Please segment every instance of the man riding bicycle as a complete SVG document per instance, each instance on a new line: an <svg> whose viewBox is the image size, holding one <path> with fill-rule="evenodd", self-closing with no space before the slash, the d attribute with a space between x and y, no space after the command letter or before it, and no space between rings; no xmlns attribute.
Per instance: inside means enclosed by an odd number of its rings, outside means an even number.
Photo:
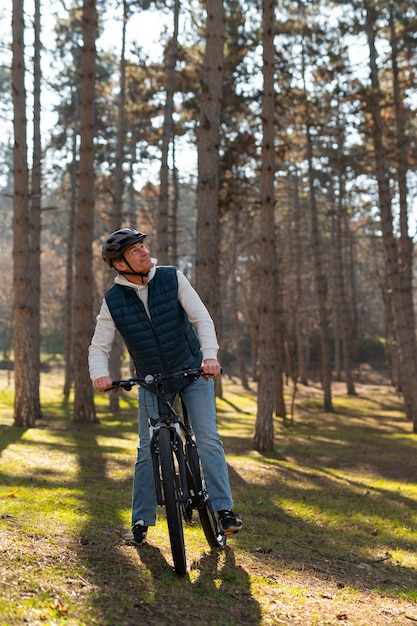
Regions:
<svg viewBox="0 0 417 626"><path fill-rule="evenodd" d="M137 376L143 377L150 373L171 373L187 367L203 367L204 371L214 377L219 376L222 370L217 359L218 346L214 324L204 304L183 273L173 266L157 266L149 251L144 245L145 234L131 228L122 228L109 235L102 246L102 256L108 267L117 271L113 286L105 293L89 350L89 366L93 387L102 393L111 386L112 381L109 375L108 361L116 329L120 332L135 366ZM228 534L238 532L242 527L242 521L234 513L225 454L217 429L214 382L199 378L193 382L175 381L169 389L173 399L180 390L188 410L199 450L207 489L213 508L218 514L222 531ZM149 436L148 417L157 417L156 395L147 389L139 387L139 442L134 470L132 502L132 531L125 536L127 545L140 545L146 537L148 527L156 524L156 502Z"/></svg>

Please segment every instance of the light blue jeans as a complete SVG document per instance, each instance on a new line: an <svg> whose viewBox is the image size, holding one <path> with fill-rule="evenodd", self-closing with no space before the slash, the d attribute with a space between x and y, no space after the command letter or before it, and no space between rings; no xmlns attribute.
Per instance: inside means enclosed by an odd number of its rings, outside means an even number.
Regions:
<svg viewBox="0 0 417 626"><path fill-rule="evenodd" d="M198 449L202 464L205 482L214 511L233 509L233 504L226 461L222 443L217 430L214 386L213 379L206 380L198 378L183 390L183 396L196 438ZM139 441L134 471L132 505L132 525L140 521L149 526L155 525L156 519L156 500L150 448L148 417L157 417L157 399L155 394L140 387L138 396L139 400L138 420L139 424ZM169 400L174 400L172 395Z"/></svg>

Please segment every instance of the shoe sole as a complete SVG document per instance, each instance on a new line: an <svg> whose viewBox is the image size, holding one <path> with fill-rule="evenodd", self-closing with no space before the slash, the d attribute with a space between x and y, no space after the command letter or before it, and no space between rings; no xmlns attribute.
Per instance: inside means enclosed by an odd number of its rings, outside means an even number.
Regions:
<svg viewBox="0 0 417 626"><path fill-rule="evenodd" d="M144 539L141 543L130 541L124 541L125 545L133 547L138 547L144 544L145 543Z"/></svg>
<svg viewBox="0 0 417 626"><path fill-rule="evenodd" d="M132 537L124 538L123 540L125 545L136 547L137 547L141 545L145 542L147 533L143 536L143 537L141 542L137 542L132 535Z"/></svg>
<svg viewBox="0 0 417 626"><path fill-rule="evenodd" d="M124 544L128 546L138 547L139 546L143 545L144 541L145 543L145 538L139 543L134 540L124 540Z"/></svg>
<svg viewBox="0 0 417 626"><path fill-rule="evenodd" d="M223 535L232 535L237 533L240 531L242 527L241 526L239 527L233 527L226 529L221 528L221 531Z"/></svg>

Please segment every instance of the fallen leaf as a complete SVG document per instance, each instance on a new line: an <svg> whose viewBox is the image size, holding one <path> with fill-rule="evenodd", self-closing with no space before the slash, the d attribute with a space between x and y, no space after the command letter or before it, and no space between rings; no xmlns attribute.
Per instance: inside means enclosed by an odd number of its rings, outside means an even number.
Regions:
<svg viewBox="0 0 417 626"><path fill-rule="evenodd" d="M57 597L54 602L54 608L61 614L67 614L68 612L68 607L67 607L64 605L59 597Z"/></svg>

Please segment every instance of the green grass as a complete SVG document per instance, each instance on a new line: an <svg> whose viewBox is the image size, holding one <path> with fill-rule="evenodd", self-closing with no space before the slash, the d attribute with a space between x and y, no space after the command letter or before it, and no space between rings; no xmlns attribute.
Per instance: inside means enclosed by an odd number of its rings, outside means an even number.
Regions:
<svg viewBox="0 0 417 626"><path fill-rule="evenodd" d="M159 511L157 526L149 531L147 544L136 550L123 545L122 536L129 525L132 472L137 443L135 395L125 395L119 415L109 413L106 396L96 396L100 424L82 426L71 421L71 405L62 401L58 375L49 374L42 379L43 418L35 429L16 429L12 424L13 393L5 378L0 378L0 624L7 626L26 624L129 626L195 624L234 626L240 624L295 624L327 626L345 621L355 625L412 623L417 620L417 486L415 468L417 437L404 419L400 401L388 386L362 386L357 397L345 397L342 387L336 387L333 414L322 413L319 389L300 389L293 427L283 427L281 419L275 419L276 447L272 453L261 454L251 449L257 407L255 389L247 391L225 379L224 398L218 400L219 428L227 454L236 510L244 517L244 531L229 540L224 552L210 553L199 524L185 530L189 573L180 580L173 571L164 511Z"/></svg>

